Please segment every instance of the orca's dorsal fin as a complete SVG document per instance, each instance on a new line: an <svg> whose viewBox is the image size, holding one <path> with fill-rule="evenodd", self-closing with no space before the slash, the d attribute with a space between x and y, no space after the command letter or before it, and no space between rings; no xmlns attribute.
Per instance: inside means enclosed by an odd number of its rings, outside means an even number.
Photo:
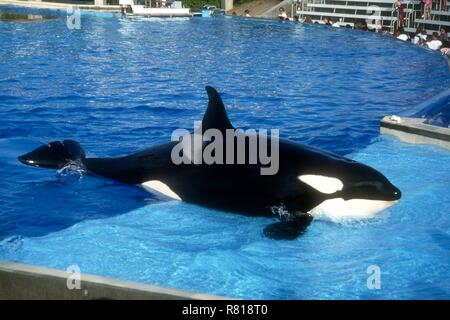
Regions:
<svg viewBox="0 0 450 320"><path fill-rule="evenodd" d="M208 106L203 118L202 123L202 128L203 132L206 130L214 128L219 130L223 132L227 129L234 129L228 118L224 105L220 96L216 90L213 87L207 86L205 88L207 92L209 99Z"/></svg>

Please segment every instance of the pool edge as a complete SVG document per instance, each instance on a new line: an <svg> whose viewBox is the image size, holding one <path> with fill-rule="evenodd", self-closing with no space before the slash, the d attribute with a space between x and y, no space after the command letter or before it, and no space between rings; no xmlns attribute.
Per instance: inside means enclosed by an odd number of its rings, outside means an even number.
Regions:
<svg viewBox="0 0 450 320"><path fill-rule="evenodd" d="M46 299L53 300L85 300L108 299L139 300L222 300L230 298L189 291L155 286L128 281L89 274L80 273L79 276L75 273L44 267L18 263L7 261L0 261L0 300L20 300L24 299L37 300L42 300ZM78 287L77 285L77 279L80 279ZM69 286L73 288L69 290Z"/></svg>

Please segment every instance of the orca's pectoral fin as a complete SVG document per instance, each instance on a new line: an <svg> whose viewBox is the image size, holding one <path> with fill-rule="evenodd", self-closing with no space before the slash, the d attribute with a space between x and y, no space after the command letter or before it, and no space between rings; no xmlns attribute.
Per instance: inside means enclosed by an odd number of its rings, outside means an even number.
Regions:
<svg viewBox="0 0 450 320"><path fill-rule="evenodd" d="M300 214L285 220L284 220L271 224L264 228L263 233L268 238L276 240L294 240L303 234L306 230L312 220L312 216L309 214Z"/></svg>

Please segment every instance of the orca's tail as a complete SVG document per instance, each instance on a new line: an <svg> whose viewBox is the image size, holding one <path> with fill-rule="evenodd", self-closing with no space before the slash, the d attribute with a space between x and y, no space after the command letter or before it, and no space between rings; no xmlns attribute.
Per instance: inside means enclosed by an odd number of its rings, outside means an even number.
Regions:
<svg viewBox="0 0 450 320"><path fill-rule="evenodd" d="M19 161L27 165L38 167L54 169L60 169L72 162L82 162L85 158L85 153L84 151L78 142L71 140L65 140L62 142L58 141L54 141L46 145L41 146L30 152L19 157L18 158Z"/></svg>

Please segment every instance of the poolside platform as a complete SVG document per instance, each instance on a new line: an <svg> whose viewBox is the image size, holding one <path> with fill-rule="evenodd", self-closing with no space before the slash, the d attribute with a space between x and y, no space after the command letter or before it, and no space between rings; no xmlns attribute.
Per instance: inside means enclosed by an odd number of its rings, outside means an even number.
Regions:
<svg viewBox="0 0 450 320"><path fill-rule="evenodd" d="M303 18L309 16L313 22L322 22L325 17L334 19L340 26L353 25L358 21L362 21L366 20L370 28L379 28L381 25L385 31L393 32L398 26L397 15L393 7L395 0L304 0L301 4L297 6L297 14ZM446 7L441 7L438 1L434 1L431 13L431 19L426 20L422 17L423 13L422 5L420 0L404 0L405 23L404 28L407 32L415 33L419 26L423 28L428 34L439 31L440 27L446 27L447 33L450 26L450 2L447 3Z"/></svg>
<svg viewBox="0 0 450 320"><path fill-rule="evenodd" d="M387 134L395 136L404 142L418 144L430 144L442 147L450 150L450 129L436 126L425 123L426 119L422 118L392 117L386 116L381 120L380 129L381 134Z"/></svg>
<svg viewBox="0 0 450 320"><path fill-rule="evenodd" d="M331 18L342 27L348 25L353 26L356 22L367 21L369 28L378 28L382 26L384 30L393 32L396 26L397 18L393 8L393 4L396 0L304 0L301 5L297 6L297 14L303 18L309 16L313 22L322 22L325 17ZM420 0L404 0L404 5L405 19L408 25L413 25L417 9L420 4Z"/></svg>
<svg viewBox="0 0 450 320"><path fill-rule="evenodd" d="M62 299L79 300L113 299L140 300L221 300L229 298L175 289L166 288L92 275L82 273L80 276L80 284L79 288L69 289L68 282L71 282L71 273L59 270L10 262L0 262L0 299L7 300L20 300L25 299L40 300L45 299L58 300Z"/></svg>
<svg viewBox="0 0 450 320"><path fill-rule="evenodd" d="M27 0L22 1L18 0L0 0L0 4L27 7L35 8L54 9L67 9L75 6L82 10L98 11L103 12L112 12L117 13L121 12L119 5L102 5L90 4L62 3L39 1L25 1Z"/></svg>

